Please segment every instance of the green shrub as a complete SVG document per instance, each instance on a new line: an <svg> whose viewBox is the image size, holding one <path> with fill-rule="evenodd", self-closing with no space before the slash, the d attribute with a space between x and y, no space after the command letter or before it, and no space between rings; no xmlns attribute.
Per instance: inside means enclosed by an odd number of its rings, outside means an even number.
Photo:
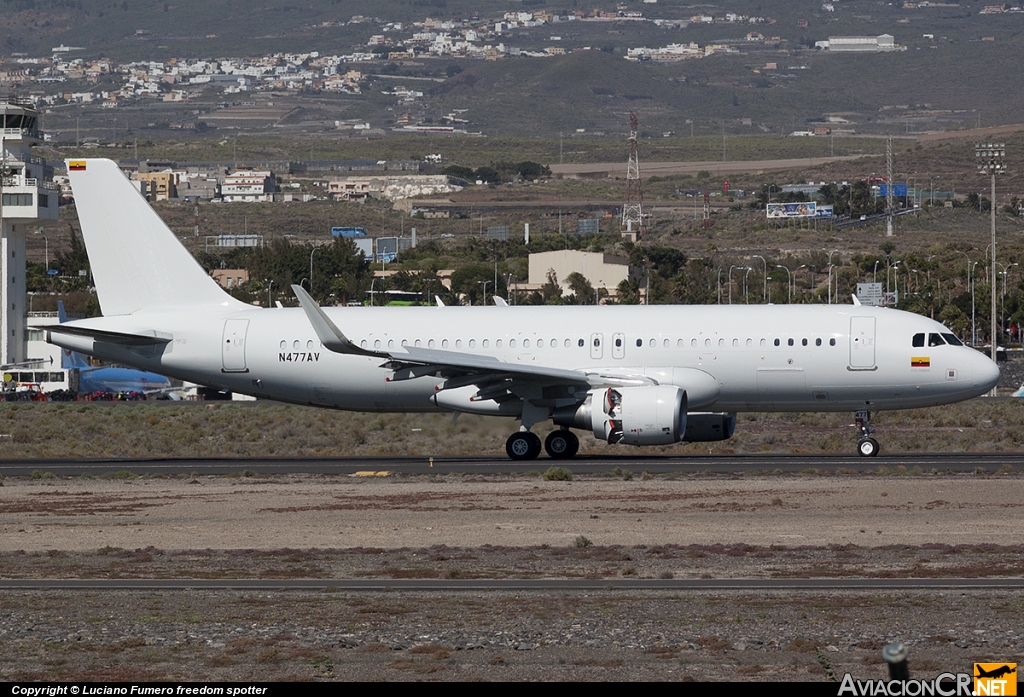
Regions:
<svg viewBox="0 0 1024 697"><path fill-rule="evenodd" d="M552 466L543 475L543 479L547 481L572 481L573 476L570 470L562 467L556 467Z"/></svg>

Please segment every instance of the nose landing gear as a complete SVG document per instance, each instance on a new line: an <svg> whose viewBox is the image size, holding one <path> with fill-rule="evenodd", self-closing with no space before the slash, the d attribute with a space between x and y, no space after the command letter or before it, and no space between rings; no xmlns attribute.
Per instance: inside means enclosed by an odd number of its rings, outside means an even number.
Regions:
<svg viewBox="0 0 1024 697"><path fill-rule="evenodd" d="M857 449L859 454L863 457L873 457L878 454L880 447L877 441L869 436L872 432L870 425L870 413L867 411L857 411L855 414L855 420L858 431L858 444Z"/></svg>

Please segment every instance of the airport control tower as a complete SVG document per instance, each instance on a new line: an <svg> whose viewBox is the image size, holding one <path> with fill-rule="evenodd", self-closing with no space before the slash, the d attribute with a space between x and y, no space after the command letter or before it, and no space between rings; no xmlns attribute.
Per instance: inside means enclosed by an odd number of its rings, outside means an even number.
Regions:
<svg viewBox="0 0 1024 697"><path fill-rule="evenodd" d="M53 220L58 218L59 191L52 181L52 168L47 166L45 160L32 156L32 148L43 142L38 109L12 98L0 103L0 224L3 280L0 361L5 365L26 361L26 235L43 220Z"/></svg>

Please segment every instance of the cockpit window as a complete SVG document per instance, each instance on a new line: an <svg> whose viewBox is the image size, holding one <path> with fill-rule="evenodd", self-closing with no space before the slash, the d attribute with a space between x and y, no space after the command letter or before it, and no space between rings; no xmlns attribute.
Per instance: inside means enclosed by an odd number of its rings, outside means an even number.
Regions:
<svg viewBox="0 0 1024 697"><path fill-rule="evenodd" d="M943 333L942 335L950 345L955 346L963 346L963 344L954 334L950 333Z"/></svg>
<svg viewBox="0 0 1024 697"><path fill-rule="evenodd" d="M928 346L931 347L945 345L946 342L944 340L939 334L935 333L930 333L929 335Z"/></svg>
<svg viewBox="0 0 1024 697"><path fill-rule="evenodd" d="M925 343L925 333L918 333L913 336L912 344L914 348L920 347L924 347Z"/></svg>

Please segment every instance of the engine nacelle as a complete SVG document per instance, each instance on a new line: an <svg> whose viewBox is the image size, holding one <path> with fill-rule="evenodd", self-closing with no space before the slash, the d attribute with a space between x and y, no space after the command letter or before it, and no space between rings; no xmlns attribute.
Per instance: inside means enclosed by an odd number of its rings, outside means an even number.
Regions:
<svg viewBox="0 0 1024 697"><path fill-rule="evenodd" d="M736 415L727 413L691 413L687 415L685 432L681 440L688 442L696 442L719 441L731 438L735 431Z"/></svg>
<svg viewBox="0 0 1024 697"><path fill-rule="evenodd" d="M611 444L620 443L635 445L658 445L679 442L686 430L687 418L687 399L685 390L671 385L605 388L590 390L584 403L569 410L556 410L552 417L556 424L590 429L595 437Z"/></svg>

